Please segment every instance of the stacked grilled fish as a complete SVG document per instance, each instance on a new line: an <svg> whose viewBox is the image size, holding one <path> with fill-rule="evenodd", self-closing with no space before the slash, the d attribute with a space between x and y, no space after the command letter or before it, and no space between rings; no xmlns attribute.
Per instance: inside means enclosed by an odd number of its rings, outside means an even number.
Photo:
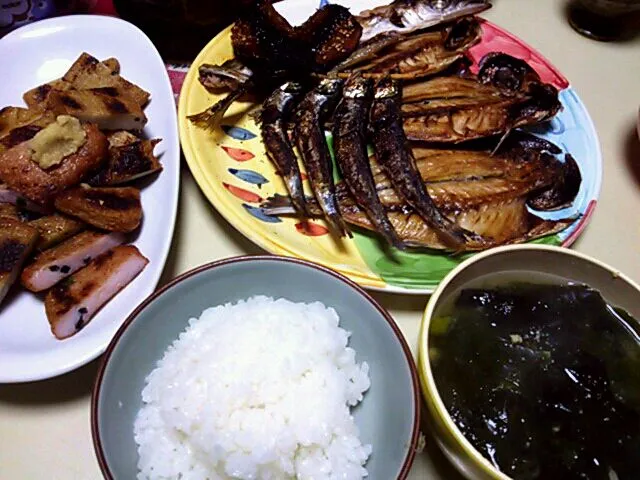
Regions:
<svg viewBox="0 0 640 480"><path fill-rule="evenodd" d="M526 62L497 51L482 58L477 74L471 73L465 52L481 39L480 21L473 15L489 7L486 1L454 0L447 1L399 0L387 6L369 11L350 21L341 7L331 6L342 21L341 41L329 48L330 39L310 36L331 52L331 62L320 63L302 55L311 66L306 78L284 66L277 75L279 83L265 101L260 115L262 138L268 156L283 177L290 196L269 198L262 206L266 214L325 218L336 236L350 235L352 227L377 231L388 244L400 249L423 247L457 252L479 250L506 243L520 242L561 231L574 220L545 221L530 213L529 209L554 210L572 203L582 182L579 167L570 155L558 160L559 147L517 129L549 120L561 109L556 88L544 82ZM221 66L201 65L200 82L207 88L231 87L237 92L256 84L267 68L259 56L261 42L275 42L286 20L269 10L270 2L261 1L262 22L270 22L271 34L252 38L250 34L232 36L236 59ZM207 112L191 117L198 124L211 127L227 105L216 104ZM299 29L310 32L320 16L331 17L331 12L320 10ZM301 165L307 172L313 196L306 196L301 181ZM326 139L326 131L331 133L334 161Z"/></svg>

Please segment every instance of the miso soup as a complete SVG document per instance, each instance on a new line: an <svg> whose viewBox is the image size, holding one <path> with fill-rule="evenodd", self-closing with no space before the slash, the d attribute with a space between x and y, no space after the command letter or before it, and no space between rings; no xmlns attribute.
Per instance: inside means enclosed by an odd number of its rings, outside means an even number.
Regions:
<svg viewBox="0 0 640 480"><path fill-rule="evenodd" d="M431 324L429 348L434 378L440 395L452 418L465 437L497 468L514 479L616 479L640 479L640 333L637 322L625 312L608 303L597 291L585 285L571 283L557 277L519 272L490 275L470 283L449 298L437 312Z"/></svg>

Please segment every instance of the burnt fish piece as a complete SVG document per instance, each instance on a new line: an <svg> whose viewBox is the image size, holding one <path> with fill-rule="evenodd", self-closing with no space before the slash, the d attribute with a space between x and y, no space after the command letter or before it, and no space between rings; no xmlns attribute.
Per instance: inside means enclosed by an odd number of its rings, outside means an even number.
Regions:
<svg viewBox="0 0 640 480"><path fill-rule="evenodd" d="M371 126L373 133L373 142L377 160L390 179L396 191L442 238L447 245L457 248L466 242L467 237L480 241L475 234L466 231L451 221L440 212L431 198L416 166L416 162L403 131L401 108L401 90L397 82L389 77L385 77L376 83L373 105L371 111Z"/></svg>
<svg viewBox="0 0 640 480"><path fill-rule="evenodd" d="M376 188L367 153L367 121L372 100L372 81L357 75L348 79L343 89L342 98L334 113L333 128L334 152L345 181L356 202L366 213L374 227L390 244L404 250L405 246L398 236L385 211L384 207L377 196Z"/></svg>
<svg viewBox="0 0 640 480"><path fill-rule="evenodd" d="M288 137L286 124L295 102L302 95L302 86L293 82L287 82L275 90L264 103L261 115L261 132L267 155L276 166L282 175L296 210L303 215L307 215L307 210L304 195L301 176L296 156L291 145Z"/></svg>
<svg viewBox="0 0 640 480"><path fill-rule="evenodd" d="M337 102L340 96L343 81L336 79L323 79L317 87L307 94L298 107L298 114L294 129L294 134L298 150L302 158L313 191L319 205L332 228L343 237L348 230L341 216L337 204L335 186L333 179L333 165L323 129L324 119Z"/></svg>

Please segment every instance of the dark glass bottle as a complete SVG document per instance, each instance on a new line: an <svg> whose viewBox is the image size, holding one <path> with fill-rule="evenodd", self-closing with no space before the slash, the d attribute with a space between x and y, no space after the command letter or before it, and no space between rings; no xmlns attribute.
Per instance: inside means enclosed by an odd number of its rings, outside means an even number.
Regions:
<svg viewBox="0 0 640 480"><path fill-rule="evenodd" d="M569 22L574 29L585 36L602 41L608 41L624 39L640 33L640 0L571 0L568 9Z"/></svg>

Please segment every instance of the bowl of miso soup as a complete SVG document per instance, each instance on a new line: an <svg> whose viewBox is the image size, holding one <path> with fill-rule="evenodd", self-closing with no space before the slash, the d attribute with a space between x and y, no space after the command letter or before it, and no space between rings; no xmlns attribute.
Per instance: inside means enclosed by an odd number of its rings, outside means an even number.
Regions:
<svg viewBox="0 0 640 480"><path fill-rule="evenodd" d="M640 287L619 271L587 256L567 249L540 245L519 245L493 249L468 259L446 277L431 297L424 314L419 342L419 370L429 418L440 447L463 475L471 479L562 480L580 479L601 480L627 480L640 478L640 299Z"/></svg>

